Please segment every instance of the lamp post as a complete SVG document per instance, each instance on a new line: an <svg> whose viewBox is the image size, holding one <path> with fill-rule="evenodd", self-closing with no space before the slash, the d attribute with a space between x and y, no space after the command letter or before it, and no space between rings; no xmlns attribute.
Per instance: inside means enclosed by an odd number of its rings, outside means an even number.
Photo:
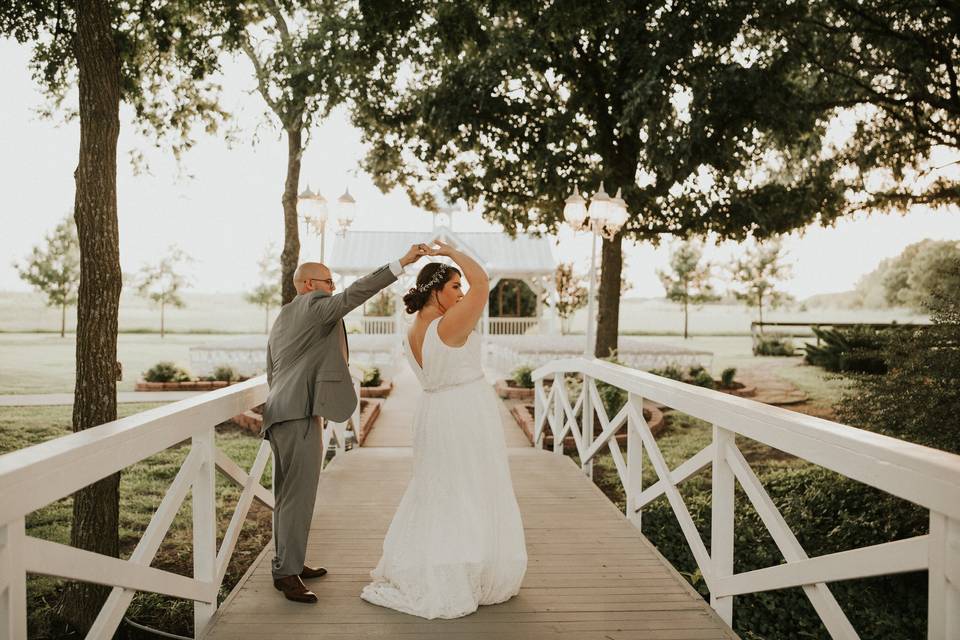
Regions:
<svg viewBox="0 0 960 640"><path fill-rule="evenodd" d="M337 221L340 228L341 235L344 236L354 220L356 208L356 201L350 193L347 187L345 193L338 198L338 216Z"/></svg>
<svg viewBox="0 0 960 640"><path fill-rule="evenodd" d="M602 182L588 205L575 186L573 194L566 199L564 209L564 219L575 232L586 229L591 230L591 257L589 273L588 308L588 315L584 355L588 358L594 358L595 342L595 311L596 249L598 234L611 239L629 219L626 204L621 195L621 190L612 198L606 193Z"/></svg>
<svg viewBox="0 0 960 640"><path fill-rule="evenodd" d="M319 192L315 193L311 191L309 185L298 196L298 213L300 217L309 227L313 227L320 237L321 249L320 263L323 263L325 255L325 227L328 216L328 212L327 201Z"/></svg>

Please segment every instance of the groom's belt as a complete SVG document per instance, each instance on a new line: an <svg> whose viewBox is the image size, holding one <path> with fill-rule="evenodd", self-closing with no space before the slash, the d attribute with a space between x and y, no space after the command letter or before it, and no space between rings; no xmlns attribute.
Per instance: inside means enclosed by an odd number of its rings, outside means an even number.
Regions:
<svg viewBox="0 0 960 640"><path fill-rule="evenodd" d="M485 375L481 374L476 377L465 381L441 385L434 387L424 388L424 393L435 393L470 384L485 379Z"/></svg>

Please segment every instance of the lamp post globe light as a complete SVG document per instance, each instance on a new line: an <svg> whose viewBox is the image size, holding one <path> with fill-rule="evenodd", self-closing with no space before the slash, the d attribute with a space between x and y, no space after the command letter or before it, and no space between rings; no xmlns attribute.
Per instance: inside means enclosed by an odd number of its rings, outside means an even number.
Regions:
<svg viewBox="0 0 960 640"><path fill-rule="evenodd" d="M573 194L566 199L563 213L565 222L576 232L588 228L592 234L591 243L591 257L589 273L588 314L584 355L588 358L594 357L595 343L595 319L596 244L598 235L610 238L614 237L626 222L629 216L625 202L621 195L622 191L618 189L616 196L612 198L606 193L602 182L588 205L575 186Z"/></svg>
<svg viewBox="0 0 960 640"><path fill-rule="evenodd" d="M315 193L311 191L309 184L298 196L298 203L297 207L298 215L305 224L306 227L311 227L320 235L321 251L320 261L324 262L325 236L325 227L328 216L327 200L319 192Z"/></svg>
<svg viewBox="0 0 960 640"><path fill-rule="evenodd" d="M345 235L355 218L356 213L356 201L349 192L349 188L345 188L345 193L338 198L337 203L338 215L337 222L340 228L341 235Z"/></svg>

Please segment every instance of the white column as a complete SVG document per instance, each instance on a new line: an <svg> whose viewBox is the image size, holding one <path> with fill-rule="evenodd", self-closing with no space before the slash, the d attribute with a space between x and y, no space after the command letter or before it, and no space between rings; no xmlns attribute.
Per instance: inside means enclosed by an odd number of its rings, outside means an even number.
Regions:
<svg viewBox="0 0 960 640"><path fill-rule="evenodd" d="M27 637L26 576L23 554L23 545L25 534L25 519L21 517L0 526L0 640L17 640Z"/></svg>
<svg viewBox="0 0 960 640"><path fill-rule="evenodd" d="M201 457L202 462L192 489L193 535L194 580L211 583L211 592L212 602L207 603L198 601L194 602L194 614L195 636L199 637L217 609L216 597L219 586L216 582L216 519L215 450L214 427L210 426L192 438L192 446Z"/></svg>
<svg viewBox="0 0 960 640"><path fill-rule="evenodd" d="M711 528L711 558L713 575L718 578L727 577L733 574L734 546L734 520L735 496L734 475L726 458L725 452L728 445L734 446L734 432L713 425L712 503ZM733 596L718 597L711 594L711 606L726 623L732 626L733 606Z"/></svg>

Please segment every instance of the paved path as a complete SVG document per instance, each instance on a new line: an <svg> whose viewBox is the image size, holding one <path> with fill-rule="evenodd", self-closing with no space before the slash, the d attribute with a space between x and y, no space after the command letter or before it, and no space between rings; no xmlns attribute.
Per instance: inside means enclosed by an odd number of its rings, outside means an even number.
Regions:
<svg viewBox="0 0 960 640"><path fill-rule="evenodd" d="M310 583L321 601L314 606L288 602L272 587L269 546L223 605L202 638L248 640L265 638L334 639L398 638L530 640L725 639L737 637L569 458L530 447L504 407L502 414L512 477L522 515L529 558L528 569L519 595L503 604L482 607L476 613L454 620L426 620L366 603L358 595L381 554L383 537L412 474L409 420L420 388L412 373L404 367L365 446L336 457L321 475L307 553L308 562L324 565L331 573Z"/></svg>
<svg viewBox="0 0 960 640"><path fill-rule="evenodd" d="M48 394L0 395L0 406L35 406L72 405L74 401L74 393L55 393ZM117 392L117 403L138 403L171 402L189 398L204 392L200 391L183 392L177 391L156 391L152 392Z"/></svg>

